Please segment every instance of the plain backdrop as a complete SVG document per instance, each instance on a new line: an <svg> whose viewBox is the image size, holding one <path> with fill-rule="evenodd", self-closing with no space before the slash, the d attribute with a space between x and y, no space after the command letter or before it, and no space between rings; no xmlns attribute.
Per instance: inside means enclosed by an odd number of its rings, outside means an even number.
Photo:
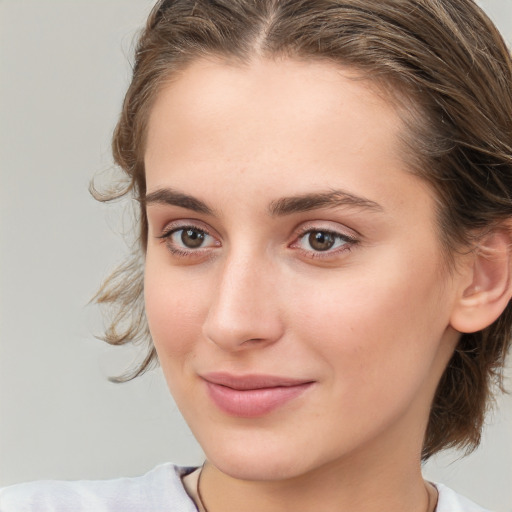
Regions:
<svg viewBox="0 0 512 512"><path fill-rule="evenodd" d="M96 307L87 305L97 286L128 250L121 234L129 229L129 216L122 205L105 206L95 202L88 193L88 182L94 174L111 169L110 138L129 79L134 36L142 25L153 2L149 0L0 0L0 486L40 478L87 479L139 475L165 460L183 464L200 464L202 455L170 397L159 369L123 386L109 383L107 377L121 372L136 354L131 350L108 347L93 336L101 331L102 320ZM425 471L428 478L446 483L476 501L499 512L512 512L512 397L499 397L497 413L490 417L481 448L468 458L452 462L461 456L448 452L428 464ZM512 40L512 0L489 0L480 2L498 24L509 44Z"/></svg>

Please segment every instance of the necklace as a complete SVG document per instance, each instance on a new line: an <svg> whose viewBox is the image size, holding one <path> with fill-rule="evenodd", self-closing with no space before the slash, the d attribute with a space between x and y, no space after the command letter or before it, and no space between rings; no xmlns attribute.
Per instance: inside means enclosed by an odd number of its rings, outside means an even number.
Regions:
<svg viewBox="0 0 512 512"><path fill-rule="evenodd" d="M202 508L204 512L209 512L204 502L200 489L200 483L203 472L206 462L204 462L199 473L197 481L196 490L200 508ZM437 507L438 506L434 506L434 509L431 511L432 499L431 492L429 489L429 484L426 485L427 499L427 505L426 512L434 512Z"/></svg>
<svg viewBox="0 0 512 512"><path fill-rule="evenodd" d="M203 472L206 462L204 462L202 466L198 476L196 490L199 503L200 507L205 511L203 512L208 512L208 510L205 504L202 496L200 490L200 483Z"/></svg>

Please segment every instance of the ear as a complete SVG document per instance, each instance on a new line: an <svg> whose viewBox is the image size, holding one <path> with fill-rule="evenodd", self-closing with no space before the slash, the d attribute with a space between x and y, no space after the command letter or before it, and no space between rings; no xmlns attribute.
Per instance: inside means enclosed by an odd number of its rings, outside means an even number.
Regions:
<svg viewBox="0 0 512 512"><path fill-rule="evenodd" d="M512 296L511 273L511 232L503 226L484 236L478 245L468 257L469 259L461 273L461 285L455 306L451 316L451 326L456 330L462 333L470 333L479 331L491 325L503 312Z"/></svg>

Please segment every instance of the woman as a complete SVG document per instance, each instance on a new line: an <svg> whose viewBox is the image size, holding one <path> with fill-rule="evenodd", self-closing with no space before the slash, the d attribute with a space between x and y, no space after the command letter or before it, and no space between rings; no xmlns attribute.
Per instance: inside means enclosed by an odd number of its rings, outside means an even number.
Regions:
<svg viewBox="0 0 512 512"><path fill-rule="evenodd" d="M444 486L423 481L420 463L445 447L475 448L493 383L499 382L510 342L510 220L512 213L512 63L496 29L470 0L384 0L379 2L324 0L176 0L157 3L139 40L133 77L113 140L115 160L128 176L128 187L103 199L131 193L140 201L140 255L111 277L100 292L99 301L118 308L105 339L118 344L151 337L147 358L126 379L143 373L158 358L173 396L208 458L202 469L161 466L142 478L100 482L28 484L4 490L0 497L1 510L81 510L159 510L244 511L321 510L441 512L483 510Z"/></svg>

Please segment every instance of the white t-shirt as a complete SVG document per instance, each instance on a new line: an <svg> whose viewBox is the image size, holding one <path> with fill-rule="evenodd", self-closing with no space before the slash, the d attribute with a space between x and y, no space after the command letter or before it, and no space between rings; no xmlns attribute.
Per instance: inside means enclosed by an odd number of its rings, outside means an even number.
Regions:
<svg viewBox="0 0 512 512"><path fill-rule="evenodd" d="M169 463L158 466L141 477L93 481L39 481L15 485L0 489L0 512L197 512L196 506L183 487L181 477L195 470L196 468L176 466ZM439 497L436 512L489 512L441 484L435 484L439 493Z"/></svg>

